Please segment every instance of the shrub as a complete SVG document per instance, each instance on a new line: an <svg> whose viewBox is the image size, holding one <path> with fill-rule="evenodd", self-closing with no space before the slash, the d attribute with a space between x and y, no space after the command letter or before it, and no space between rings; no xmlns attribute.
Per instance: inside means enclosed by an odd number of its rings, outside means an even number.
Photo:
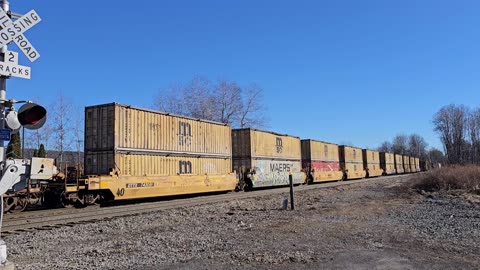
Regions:
<svg viewBox="0 0 480 270"><path fill-rule="evenodd" d="M472 166L474 165L462 166L457 165L453 166L444 167L426 173L415 176L413 183L413 187L418 190L423 190L429 192L443 191L462 190L473 193L480 193L480 166Z"/></svg>

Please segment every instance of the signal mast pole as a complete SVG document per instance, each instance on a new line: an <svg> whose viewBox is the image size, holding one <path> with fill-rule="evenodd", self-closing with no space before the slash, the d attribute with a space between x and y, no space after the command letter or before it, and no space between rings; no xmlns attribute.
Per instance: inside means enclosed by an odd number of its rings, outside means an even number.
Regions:
<svg viewBox="0 0 480 270"><path fill-rule="evenodd" d="M6 110L5 106L6 100L6 86L7 76L0 76L0 128L4 130L6 123L5 125ZM7 256L7 247L5 242L0 237L0 257L1 261L0 270L5 269L14 269L14 265L10 262L6 262ZM0 140L0 164L4 162L6 157L5 149L3 140ZM0 60L3 62L5 59L5 54L7 51L7 44L1 48L0 52ZM5 12L5 13L9 11L10 6L8 0L2 0L2 8ZM3 218L3 193L0 197L2 206L0 209L2 217ZM3 169L3 165L0 168L0 176L2 175ZM3 220L0 221L0 226L3 224Z"/></svg>
<svg viewBox="0 0 480 270"><path fill-rule="evenodd" d="M6 85L7 77L5 76L0 76L0 128L3 129L5 128L5 118L6 114L5 103L7 99L6 98ZM5 159L6 153L4 146L4 141L0 139L0 162L3 162ZM10 4L8 0L2 0L2 7L6 14L10 9ZM1 48L0 60L4 62L4 55L7 51L7 45L6 45ZM0 172L1 174L1 169Z"/></svg>

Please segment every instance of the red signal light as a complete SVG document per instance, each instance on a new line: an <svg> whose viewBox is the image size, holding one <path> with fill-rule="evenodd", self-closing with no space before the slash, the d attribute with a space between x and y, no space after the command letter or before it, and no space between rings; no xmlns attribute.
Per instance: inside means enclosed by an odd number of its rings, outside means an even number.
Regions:
<svg viewBox="0 0 480 270"><path fill-rule="evenodd" d="M33 103L27 103L20 108L18 112L18 119L21 125L28 129L37 129L42 127L46 121L46 114L47 112L45 108L37 104Z"/></svg>

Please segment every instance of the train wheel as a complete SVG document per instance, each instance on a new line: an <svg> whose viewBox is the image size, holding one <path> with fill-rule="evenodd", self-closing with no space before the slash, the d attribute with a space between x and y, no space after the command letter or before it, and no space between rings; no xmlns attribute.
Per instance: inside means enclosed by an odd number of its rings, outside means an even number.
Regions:
<svg viewBox="0 0 480 270"><path fill-rule="evenodd" d="M64 190L60 195L60 199L59 197L61 207L68 208L72 208L73 206L67 198L67 196Z"/></svg>
<svg viewBox="0 0 480 270"><path fill-rule="evenodd" d="M236 193L237 192L242 191L244 191L245 187L245 182L242 180L240 180L237 184L235 188Z"/></svg>
<svg viewBox="0 0 480 270"><path fill-rule="evenodd" d="M29 205L28 200L28 198L19 198L17 201L16 205L9 211L13 213L17 212L21 212L25 211L28 205Z"/></svg>
<svg viewBox="0 0 480 270"><path fill-rule="evenodd" d="M4 197L3 200L3 208L4 213L8 212L15 208L17 203L17 198L13 197Z"/></svg>

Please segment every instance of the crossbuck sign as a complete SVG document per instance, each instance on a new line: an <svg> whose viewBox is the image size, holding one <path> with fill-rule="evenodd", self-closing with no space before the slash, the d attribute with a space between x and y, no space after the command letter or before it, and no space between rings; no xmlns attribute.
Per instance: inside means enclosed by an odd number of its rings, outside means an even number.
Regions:
<svg viewBox="0 0 480 270"><path fill-rule="evenodd" d="M10 19L4 10L0 8L0 25L1 29L0 34L0 47L2 47L13 41L14 41L27 58L32 62L39 58L40 55L33 46L23 34L26 31L41 21L40 16L33 10L24 15L14 22ZM4 61L0 63L0 75L7 76L13 76L28 79L30 79L31 72L30 67L27 67L18 65L18 53L8 51L5 52Z"/></svg>

